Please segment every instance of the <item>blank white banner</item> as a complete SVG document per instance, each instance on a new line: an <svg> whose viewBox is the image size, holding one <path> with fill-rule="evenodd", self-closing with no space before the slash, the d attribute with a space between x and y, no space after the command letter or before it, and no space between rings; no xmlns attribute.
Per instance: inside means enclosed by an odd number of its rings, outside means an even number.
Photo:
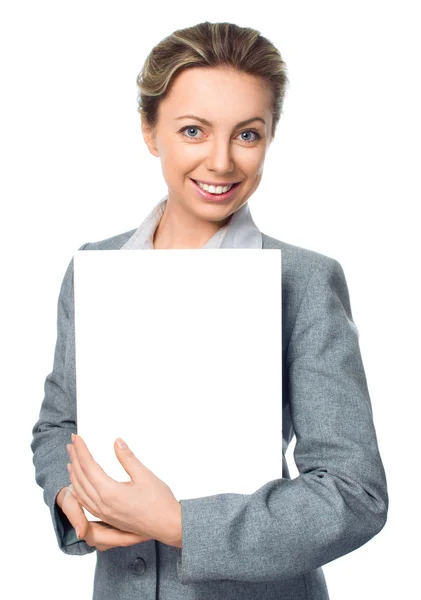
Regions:
<svg viewBox="0 0 421 600"><path fill-rule="evenodd" d="M252 493L267 482L282 477L282 291L281 250L241 249L175 249L154 251L93 250L76 252L74 262L77 410L78 431L95 459L110 476L119 481L128 481L129 477L114 454L114 440L121 436L140 460L170 487L178 500L222 493Z"/></svg>

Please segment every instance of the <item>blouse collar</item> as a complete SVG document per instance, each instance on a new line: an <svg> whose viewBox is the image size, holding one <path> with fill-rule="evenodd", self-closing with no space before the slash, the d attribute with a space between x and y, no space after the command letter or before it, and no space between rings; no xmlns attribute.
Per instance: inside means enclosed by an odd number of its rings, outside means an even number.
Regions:
<svg viewBox="0 0 421 600"><path fill-rule="evenodd" d="M201 249L218 248L262 248L262 235L252 218L247 201L245 204L232 215L230 221L216 232ZM168 195L161 199L121 249L153 249L153 238L156 229L164 212L168 196Z"/></svg>

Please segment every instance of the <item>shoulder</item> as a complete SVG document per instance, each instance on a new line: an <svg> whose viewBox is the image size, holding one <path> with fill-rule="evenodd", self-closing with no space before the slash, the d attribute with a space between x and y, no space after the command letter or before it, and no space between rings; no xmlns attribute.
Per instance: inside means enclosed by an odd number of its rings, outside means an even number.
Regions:
<svg viewBox="0 0 421 600"><path fill-rule="evenodd" d="M299 280L303 283L307 282L312 275L319 270L326 271L342 270L340 263L335 258L307 248L294 245L272 237L262 233L263 249L280 249L282 258L282 267L286 280L290 279Z"/></svg>
<svg viewBox="0 0 421 600"><path fill-rule="evenodd" d="M291 277L300 279L304 281L309 279L312 273L320 269L324 270L341 269L340 265L336 259L332 257L310 249L291 244L262 233L262 249L280 249L282 257L282 265L284 273L287 279ZM88 242L82 245L78 250L104 250L119 249L133 236L137 229L135 228L98 241Z"/></svg>
<svg viewBox="0 0 421 600"><path fill-rule="evenodd" d="M262 249L280 249L282 256L282 264L285 274L292 273L298 274L306 280L312 271L325 267L331 269L334 267L338 268L339 264L337 260L331 257L310 249L291 244L262 233ZM98 241L88 242L82 245L78 250L102 250L119 249L133 236L137 229L135 228Z"/></svg>
<svg viewBox="0 0 421 600"><path fill-rule="evenodd" d="M105 239L93 242L88 242L84 244L79 250L101 250L120 249L130 238L135 233L137 229L135 227L134 229L109 237Z"/></svg>
<svg viewBox="0 0 421 600"><path fill-rule="evenodd" d="M303 323L306 323L313 313L329 315L333 306L339 306L351 323L353 318L351 308L348 288L343 268L339 261L332 257L310 249L287 243L262 233L263 249L281 249L283 307L284 313L285 345L290 336L300 308L305 317ZM306 302L302 301L307 298Z"/></svg>
<svg viewBox="0 0 421 600"><path fill-rule="evenodd" d="M78 251L87 250L109 250L120 249L131 236L136 232L136 228L98 241L85 243L77 249ZM68 287L73 279L74 263L74 257L73 255L67 267L63 282L63 288Z"/></svg>

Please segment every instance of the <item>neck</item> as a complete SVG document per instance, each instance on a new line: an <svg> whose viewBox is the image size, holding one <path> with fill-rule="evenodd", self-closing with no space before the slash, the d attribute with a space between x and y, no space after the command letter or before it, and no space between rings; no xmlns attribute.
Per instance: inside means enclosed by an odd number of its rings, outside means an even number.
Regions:
<svg viewBox="0 0 421 600"><path fill-rule="evenodd" d="M199 219L190 213L186 212L182 206L172 203L167 200L165 204L165 210L157 227L153 239L153 243L154 249L191 249L203 247L216 232L230 221L232 214L222 221L214 222Z"/></svg>

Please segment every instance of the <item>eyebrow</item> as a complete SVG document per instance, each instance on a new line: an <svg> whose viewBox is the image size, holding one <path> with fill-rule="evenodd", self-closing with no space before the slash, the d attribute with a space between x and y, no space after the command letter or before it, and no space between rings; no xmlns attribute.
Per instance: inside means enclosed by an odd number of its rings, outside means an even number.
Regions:
<svg viewBox="0 0 421 600"><path fill-rule="evenodd" d="M212 126L213 124L209 121L203 118L193 115L184 115L176 118L176 120L187 118L189 118L197 120L203 123L208 126ZM266 124L265 120L262 118L257 116L240 122L234 127L241 127L247 125L252 122L256 121L260 121L264 124Z"/></svg>

